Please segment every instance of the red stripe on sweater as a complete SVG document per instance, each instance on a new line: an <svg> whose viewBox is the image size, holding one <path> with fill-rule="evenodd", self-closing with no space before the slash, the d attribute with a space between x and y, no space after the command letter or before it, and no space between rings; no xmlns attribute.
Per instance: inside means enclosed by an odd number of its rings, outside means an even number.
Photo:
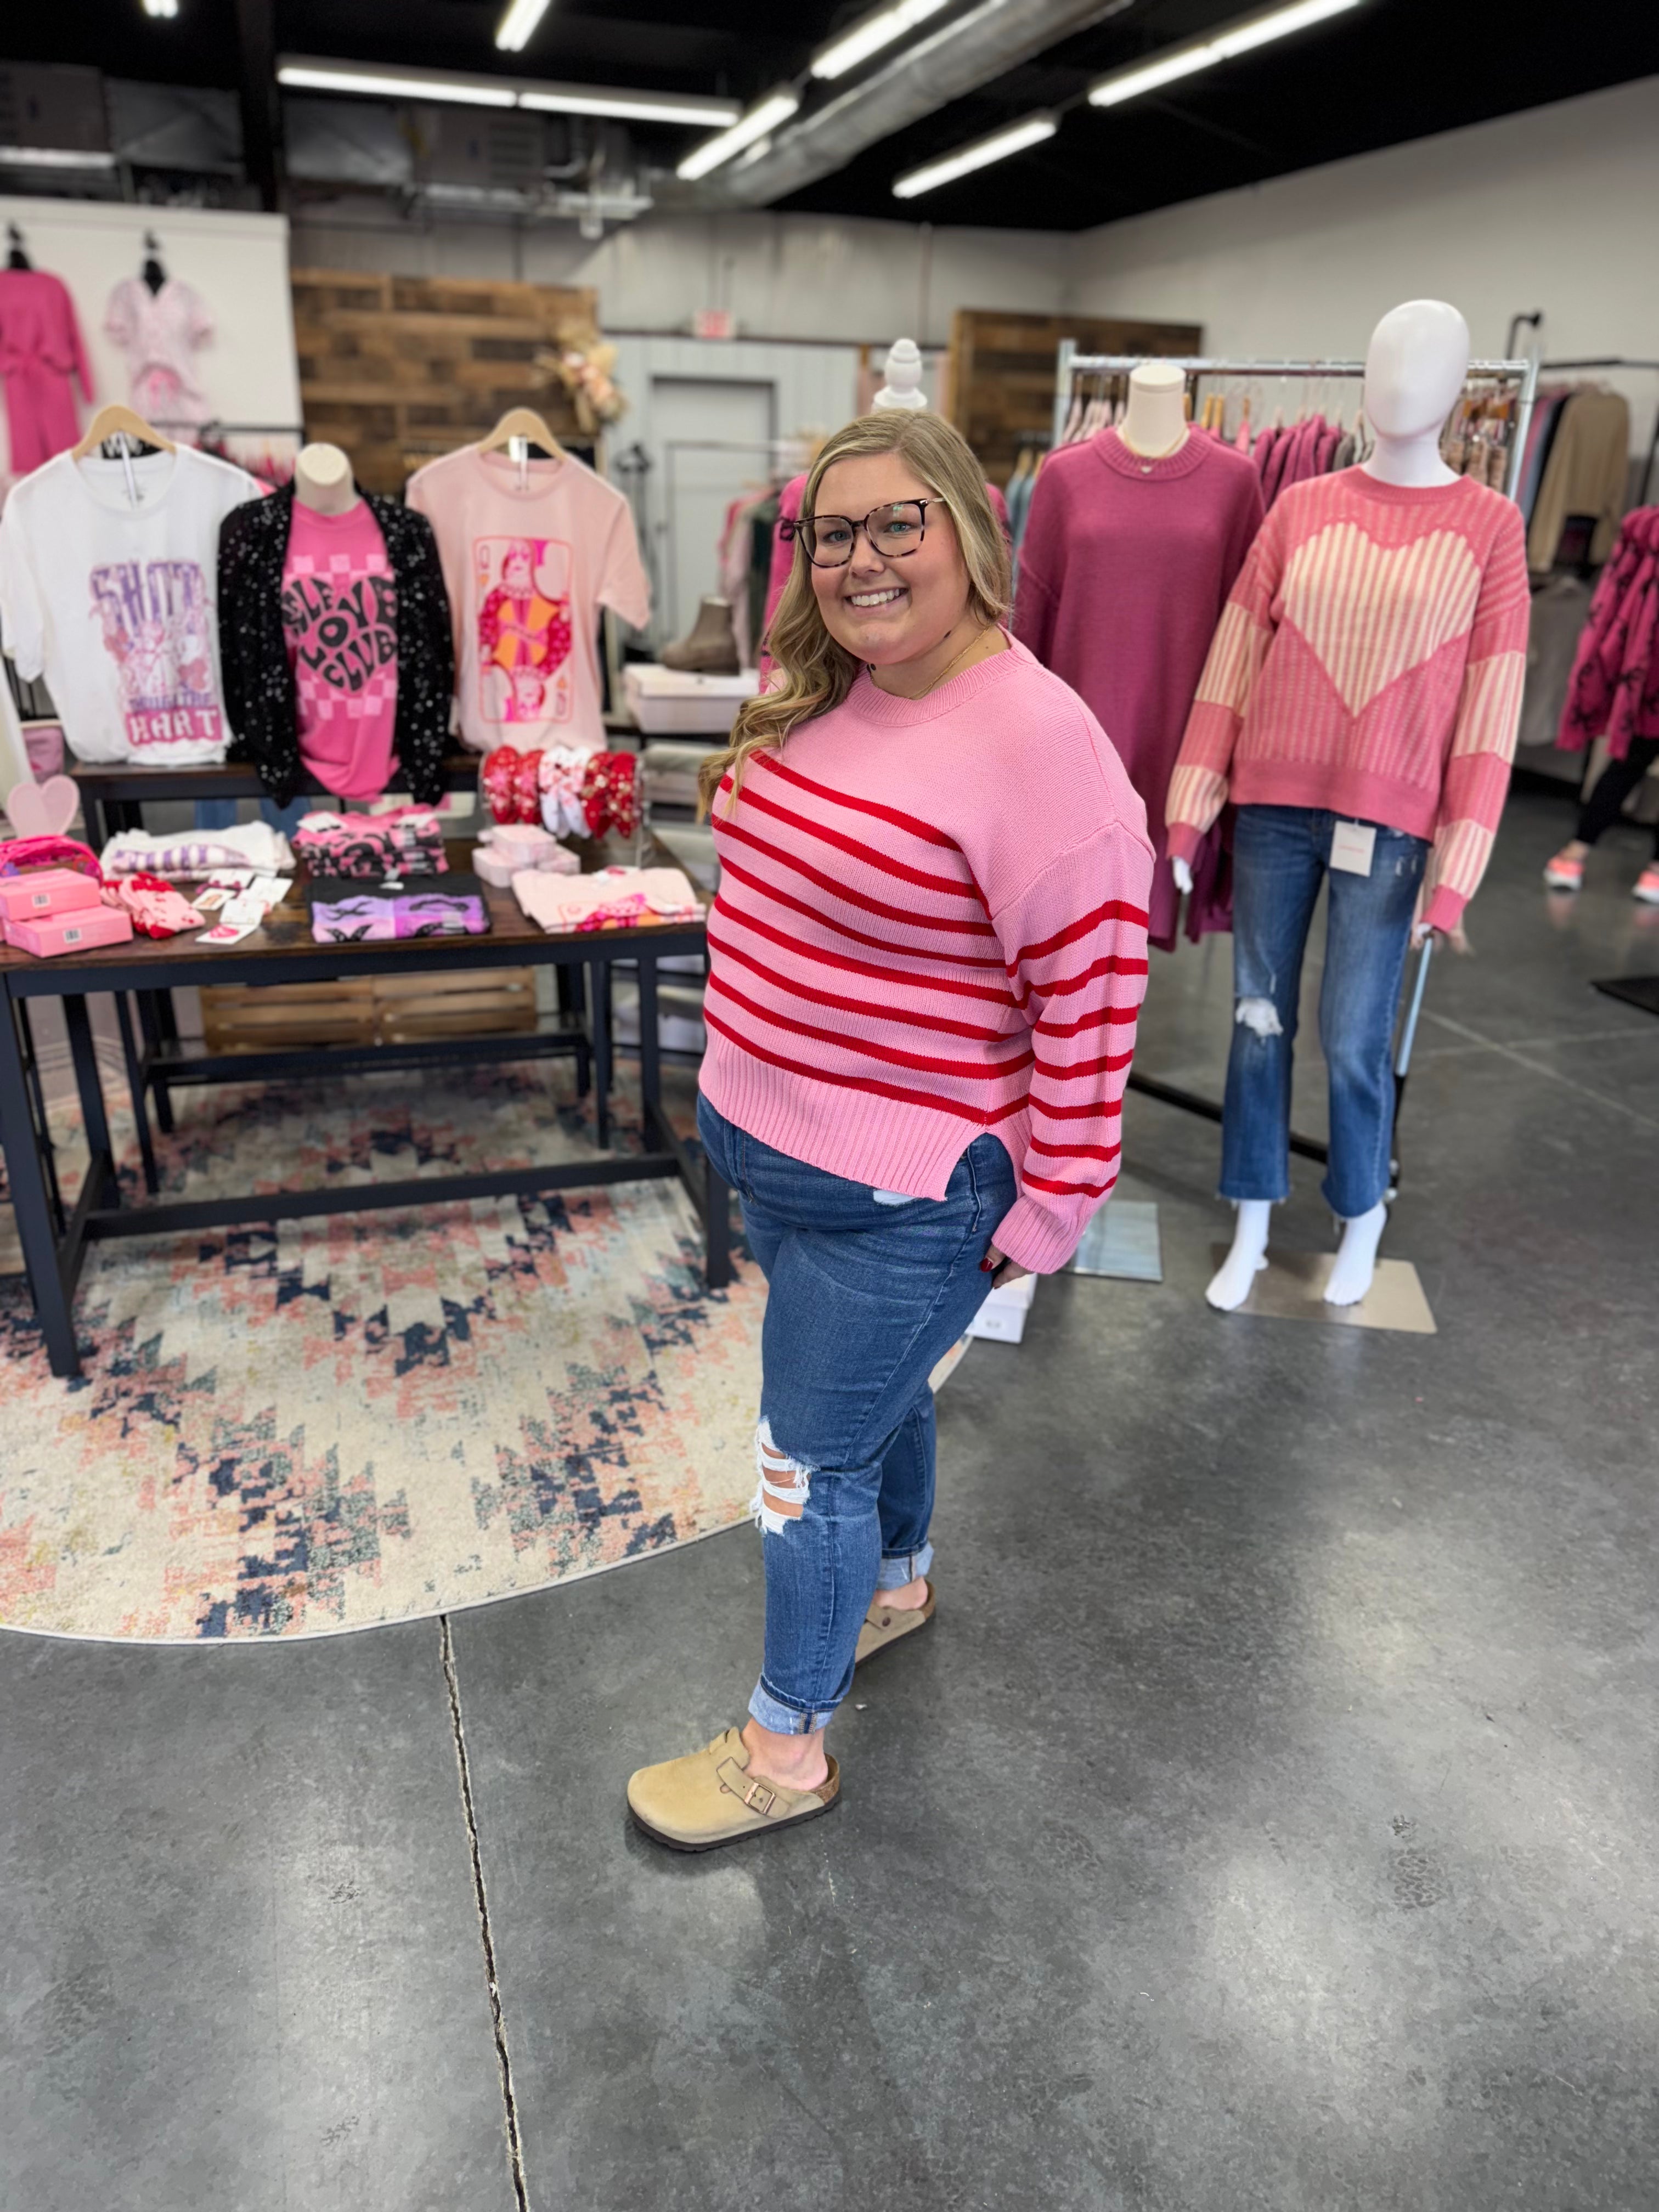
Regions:
<svg viewBox="0 0 1659 2212"><path fill-rule="evenodd" d="M1017 995L1017 1004L1023 1009L1035 999L1073 995L1102 976L1119 973L1115 959L1109 958L1094 963L1091 967L1074 976L1028 986L1023 996ZM1106 1019L1134 1019L1139 1006L1127 1011L1115 1008L1108 1010Z"/></svg>
<svg viewBox="0 0 1659 2212"><path fill-rule="evenodd" d="M876 937L859 931L806 902L766 883L763 878L740 866L736 861L722 855L722 878L729 878L761 894L769 901L798 914L853 942L883 951L891 949L891 939ZM954 967L994 970L1000 975L1005 971L1001 958L977 957L968 954L916 948L928 957L947 962ZM755 926L739 909L729 907L728 911L748 926Z"/></svg>
<svg viewBox="0 0 1659 2212"><path fill-rule="evenodd" d="M935 1093L907 1089L875 1078L845 1075L795 1061L768 1051L745 1038L705 1006L704 1022L749 1056L786 1073L820 1083L953 1115L981 1128L990 1127L1025 1110L1027 1100L1023 1097L995 1108L980 1108Z"/></svg>
<svg viewBox="0 0 1659 2212"><path fill-rule="evenodd" d="M1124 921L1144 928L1150 923L1147 913L1126 902L1112 900L1069 924L1047 939L1021 948L1010 964L1021 964L1044 957L1083 936L1105 921ZM1147 963L1143 960L1136 966L1132 963L1116 972L1148 973Z"/></svg>
<svg viewBox="0 0 1659 2212"><path fill-rule="evenodd" d="M1042 1018L1033 1025L1033 1035L1058 1038L1074 1037L1091 1029L1109 1025L1114 1014L1120 1010L1101 1006L1070 1022L1054 1022ZM1124 1055L1121 1063L1127 1066L1132 1055Z"/></svg>
<svg viewBox="0 0 1659 2212"><path fill-rule="evenodd" d="M1127 1064L1132 1055L1109 1055L1071 1065L1048 1062L1038 1058L1034 1060L1035 1073L1051 1080L1071 1080L1084 1077L1115 1072Z"/></svg>
<svg viewBox="0 0 1659 2212"><path fill-rule="evenodd" d="M786 1030L897 1066L971 1082L995 1083L1015 1076L1031 1065L1035 1055L1028 1049L1012 1060L981 1068L967 1067L957 1062L909 1054L793 1019L752 1002L718 974L710 976L708 990L717 991L768 1026Z"/></svg>
<svg viewBox="0 0 1659 2212"><path fill-rule="evenodd" d="M717 896L712 911L778 945L792 954L836 969L925 991L966 996L1013 1009L1017 1003L1011 993L987 986L926 975L919 971L854 959L819 949L769 925L730 904L722 893Z"/></svg>
<svg viewBox="0 0 1659 2212"><path fill-rule="evenodd" d="M923 890L953 896L982 899L976 884L934 875L913 868L848 836L816 823L751 789L747 795L751 806L805 836L829 845L878 872ZM724 826L730 829L736 827L728 821Z"/></svg>
<svg viewBox="0 0 1659 2212"><path fill-rule="evenodd" d="M838 791L808 778L770 753L762 752L750 756L750 764L759 764L784 781L848 810L865 813L898 827L921 841L962 854L962 848L954 839L935 827L897 810Z"/></svg>
<svg viewBox="0 0 1659 2212"><path fill-rule="evenodd" d="M994 938L996 933L989 923L960 919L923 917L910 910L892 907L848 889L845 884L782 851L736 824L722 821L716 833L717 850L722 836L736 840L769 860L790 869L830 895L860 909L908 926L982 938Z"/></svg>
<svg viewBox="0 0 1659 2212"><path fill-rule="evenodd" d="M709 931L707 940L711 949L725 957L743 965L765 981L798 998L837 1011L890 1021L904 1028L923 1028L979 1043L997 1044L1004 1042L1004 1033L994 1028L987 1029L898 1006L885 1006L875 1001L840 996L812 988L804 983L780 975L777 971Z"/></svg>
<svg viewBox="0 0 1659 2212"><path fill-rule="evenodd" d="M1115 1185L1115 1176L1099 1184L1075 1183L1049 1180L1032 1176L1029 1172L1022 1174L1021 1182L1024 1188L1040 1190L1061 1196L1097 1198L1104 1196Z"/></svg>
<svg viewBox="0 0 1659 2212"><path fill-rule="evenodd" d="M1100 1103L1087 1103L1073 1105L1064 1105L1047 1101L1034 1091L1030 1095L1030 1103L1033 1111L1054 1120L1109 1120L1121 1118L1122 1109L1121 1099Z"/></svg>
<svg viewBox="0 0 1659 2212"><path fill-rule="evenodd" d="M1051 1145L1032 1135L1028 1140L1029 1147L1032 1152L1056 1158L1087 1158L1105 1163L1119 1158L1122 1149L1121 1145L1108 1146L1088 1145L1061 1146Z"/></svg>

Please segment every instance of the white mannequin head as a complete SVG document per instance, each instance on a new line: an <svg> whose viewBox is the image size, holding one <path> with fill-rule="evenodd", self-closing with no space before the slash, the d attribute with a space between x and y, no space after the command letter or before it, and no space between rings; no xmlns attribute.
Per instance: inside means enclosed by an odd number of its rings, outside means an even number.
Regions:
<svg viewBox="0 0 1659 2212"><path fill-rule="evenodd" d="M872 399L872 412L900 409L915 410L925 409L928 402L920 388L922 368L921 353L913 340L902 337L890 347L884 367L885 382Z"/></svg>
<svg viewBox="0 0 1659 2212"><path fill-rule="evenodd" d="M1161 361L1139 362L1129 375L1127 406L1118 435L1132 452L1148 459L1168 457L1181 449L1188 435L1185 413L1186 372Z"/></svg>
<svg viewBox="0 0 1659 2212"><path fill-rule="evenodd" d="M1471 337L1465 319L1456 308L1441 301L1420 300L1401 304L1384 316L1373 332L1365 359L1364 408L1371 427L1380 438L1413 441L1439 433L1467 379Z"/></svg>

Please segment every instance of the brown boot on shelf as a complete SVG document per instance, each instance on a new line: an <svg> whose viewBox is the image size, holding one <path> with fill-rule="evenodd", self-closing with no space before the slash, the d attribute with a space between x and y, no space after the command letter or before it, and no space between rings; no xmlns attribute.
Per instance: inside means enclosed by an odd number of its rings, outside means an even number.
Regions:
<svg viewBox="0 0 1659 2212"><path fill-rule="evenodd" d="M689 635L661 650L660 665L675 671L714 675L738 674L740 666L729 599L709 596L702 600L696 622Z"/></svg>

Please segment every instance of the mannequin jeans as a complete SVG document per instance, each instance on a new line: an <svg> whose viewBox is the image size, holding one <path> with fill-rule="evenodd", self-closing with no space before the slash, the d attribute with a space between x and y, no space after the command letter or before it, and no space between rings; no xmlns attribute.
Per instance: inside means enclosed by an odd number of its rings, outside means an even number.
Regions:
<svg viewBox="0 0 1659 2212"><path fill-rule="evenodd" d="M936 1456L930 1370L963 1334L990 1288L980 1263L1017 1190L1012 1161L1000 1139L982 1133L959 1157L943 1200L893 1197L793 1158L745 1133L699 1097L698 1129L714 1171L740 1194L749 1247L768 1279L759 1444L774 1469L767 1488L796 1492L798 1517L761 1516L766 1579L764 1666L748 1710L765 1729L802 1735L824 1726L851 1686L859 1630L878 1589L899 1589L928 1571Z"/></svg>
<svg viewBox="0 0 1659 2212"><path fill-rule="evenodd" d="M1412 918L1430 847L1425 839L1377 825L1370 873L1364 877L1328 866L1337 816L1322 809L1246 805L1237 811L1234 845L1234 1001L1270 1000L1280 1033L1264 1036L1243 1022L1235 1022L1224 1101L1222 1197L1280 1202L1289 1196L1289 1130L1293 1054L1304 952L1322 879L1329 877L1328 927L1319 1012L1321 1042L1329 1079L1329 1162L1322 1190L1333 1212L1346 1221L1366 1213L1382 1200L1389 1185L1395 1092L1390 1047Z"/></svg>

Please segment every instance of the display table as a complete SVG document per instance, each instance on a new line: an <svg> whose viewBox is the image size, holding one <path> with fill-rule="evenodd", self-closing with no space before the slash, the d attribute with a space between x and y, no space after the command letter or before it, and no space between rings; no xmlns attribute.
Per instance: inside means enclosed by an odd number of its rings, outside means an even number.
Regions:
<svg viewBox="0 0 1659 2212"><path fill-rule="evenodd" d="M730 1281L729 1194L671 1129L662 1111L657 1010L659 958L705 950L703 921L550 936L525 916L510 892L484 887L492 927L489 935L341 945L313 941L301 869L287 899L241 944L218 951L197 947L193 933L42 959L0 946L0 1134L30 1287L54 1376L74 1377L81 1372L71 1306L87 1244L96 1241L375 1208L433 1204L678 1176L704 1225L708 1284L720 1288ZM450 974L515 965L592 971L585 1029L570 1015L548 1036L484 1039L496 1059L556 1049L592 1059L599 1155L590 1161L324 1189L226 1195L207 1200L122 1206L86 1000L90 993L144 994L217 983L285 983L429 970ZM27 1071L23 1013L35 997L62 1000L89 1153L85 1184L71 1212L57 1199L42 1110ZM627 1158L609 1153L610 967L620 960L637 964L641 1028L639 1054L646 1152ZM224 1055L213 1064L179 1051L169 1079L244 1080L294 1073L295 1054ZM463 1057L469 1041L451 1039L428 1047L323 1048L307 1056L307 1073L406 1064L410 1055ZM131 1062L143 1147L146 1064ZM451 867L465 869L472 847L450 847Z"/></svg>

